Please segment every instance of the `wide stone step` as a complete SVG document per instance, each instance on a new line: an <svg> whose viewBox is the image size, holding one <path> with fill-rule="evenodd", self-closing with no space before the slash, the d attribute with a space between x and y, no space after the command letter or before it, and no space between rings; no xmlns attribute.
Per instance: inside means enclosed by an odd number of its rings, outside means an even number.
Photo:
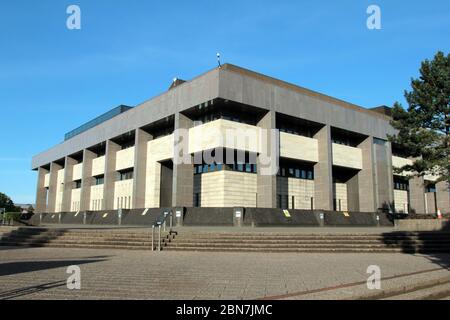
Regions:
<svg viewBox="0 0 450 320"><path fill-rule="evenodd" d="M397 248L383 249L379 248L377 249L357 248L359 249L341 248L292 248L288 249L284 248L267 248L263 249L259 248L214 248L208 247L202 248L180 247L164 247L163 250L166 251L186 251L209 252L249 252L272 253L278 252L283 253L400 253L398 252L407 253L428 253L432 252L436 253L443 252L447 252L437 248L432 248L425 250L413 250L409 252Z"/></svg>
<svg viewBox="0 0 450 320"><path fill-rule="evenodd" d="M118 245L122 245L145 246L151 246L151 241L123 241L107 240L103 241L93 240L68 240L54 239L49 241L43 240L28 240L20 241L8 240L1 243L16 243L29 244L65 244L69 245L86 244L99 244Z"/></svg>
<svg viewBox="0 0 450 320"><path fill-rule="evenodd" d="M140 246L115 245L103 245L98 244L94 245L90 244L61 244L53 243L49 244L49 243L45 244L35 243L26 244L20 243L0 243L0 246L23 247L45 247L68 248L74 248L97 249L115 249L138 250L151 250L151 246L146 247Z"/></svg>
<svg viewBox="0 0 450 320"><path fill-rule="evenodd" d="M411 240L431 240L450 241L450 236L433 236L421 237L414 236L410 237L388 236L344 236L327 236L317 235L313 236L295 235L296 234L290 235L275 236L273 235L262 235L256 236L250 235L246 236L240 235L228 235L224 236L220 235L185 235L181 234L176 238L181 239L252 239L275 240L280 239L303 240L370 240L378 240L383 241L388 240L392 241Z"/></svg>
<svg viewBox="0 0 450 320"><path fill-rule="evenodd" d="M107 240L130 241L151 241L151 236L139 237L130 237L124 236L118 237L112 236L94 237L89 235L83 236L73 236L67 235L52 237L54 236L42 235L38 235L30 237L21 235L11 235L2 239L10 239L18 241L35 240L52 240L56 239L77 240L82 240L91 239L100 241ZM157 237L154 238L157 239Z"/></svg>
<svg viewBox="0 0 450 320"><path fill-rule="evenodd" d="M337 244L351 244L355 243L366 244L394 244L398 245L417 244L441 244L450 245L450 240L441 241L441 240L405 240L388 240L384 241L380 240L362 239L355 241L356 240L340 239L336 240L324 239L310 239L306 240L290 239L224 239L218 238L214 239L204 238L206 239L186 238L182 238L176 237L176 243L237 243L244 244L248 243L263 244L277 243L290 244L330 244L328 243Z"/></svg>
<svg viewBox="0 0 450 320"><path fill-rule="evenodd" d="M430 245L416 245L402 246L396 245L374 244L360 244L356 243L352 244L309 244L305 243L301 244L286 244L280 243L276 244L270 243L266 244L238 243L229 244L231 243L180 243L176 242L167 243L167 247L188 247L195 248L199 247L222 248L259 248L263 249L268 248L356 248L388 248L411 249L415 249L438 248L447 249L450 253L450 247L446 246L442 246L438 244Z"/></svg>
<svg viewBox="0 0 450 320"><path fill-rule="evenodd" d="M151 236L151 232L61 232L54 232L50 231L40 232L28 232L14 231L10 233L11 235L32 236L44 235L53 236L62 236L66 235L75 236L86 236L88 235L94 237L102 237L107 236L124 237L122 236L130 237L134 237ZM168 232L162 232L162 234L168 234Z"/></svg>
<svg viewBox="0 0 450 320"><path fill-rule="evenodd" d="M438 284L430 287L422 288L405 293L397 295L384 298L383 300L432 300L445 298L450 296L450 283L446 282L448 283Z"/></svg>

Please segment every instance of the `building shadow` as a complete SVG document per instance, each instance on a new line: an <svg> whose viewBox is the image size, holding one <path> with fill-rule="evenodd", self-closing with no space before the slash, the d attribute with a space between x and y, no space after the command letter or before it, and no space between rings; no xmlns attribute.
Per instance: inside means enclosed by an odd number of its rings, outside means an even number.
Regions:
<svg viewBox="0 0 450 320"><path fill-rule="evenodd" d="M443 268L450 269L450 221L445 221L443 225L442 229L437 231L395 231L382 234L382 242L388 246L400 248L402 253L409 254L420 254L426 256L429 260Z"/></svg>
<svg viewBox="0 0 450 320"><path fill-rule="evenodd" d="M25 273L66 267L74 265L78 265L89 264L108 260L105 258L97 258L91 259L87 258L87 259L61 260L52 260L32 261L12 262L0 263L0 277L3 276L15 275Z"/></svg>
<svg viewBox="0 0 450 320"><path fill-rule="evenodd" d="M51 230L43 228L37 228L19 227L19 228L6 233L3 233L0 238L0 250L6 250L23 248L36 247L42 247L49 242L63 235L67 231L63 229Z"/></svg>

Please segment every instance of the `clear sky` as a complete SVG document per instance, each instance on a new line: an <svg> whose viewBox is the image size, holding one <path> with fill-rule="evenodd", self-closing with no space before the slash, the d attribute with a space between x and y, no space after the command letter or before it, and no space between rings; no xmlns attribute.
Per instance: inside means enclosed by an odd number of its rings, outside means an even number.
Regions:
<svg viewBox="0 0 450 320"><path fill-rule="evenodd" d="M416 77L421 60L432 57L437 50L450 53L450 0L410 1L351 0L329 1L210 1L84 0L22 0L0 1L0 98L1 106L0 191L9 195L17 203L35 203L36 173L30 170L32 156L61 142L66 132L120 104L136 105L166 90L174 77L189 79L216 66L216 52L222 53L222 60L278 78L366 107L393 104L395 100L403 101L403 90L409 88L410 77ZM381 30L370 30L366 27L367 7L376 3L381 9ZM81 9L81 30L67 30L67 6L77 4Z"/></svg>

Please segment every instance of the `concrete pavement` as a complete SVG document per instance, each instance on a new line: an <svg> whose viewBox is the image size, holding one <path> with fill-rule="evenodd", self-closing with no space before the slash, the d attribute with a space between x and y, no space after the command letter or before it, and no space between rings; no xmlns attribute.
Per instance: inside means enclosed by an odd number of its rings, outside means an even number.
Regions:
<svg viewBox="0 0 450 320"><path fill-rule="evenodd" d="M370 294L364 283L369 276L366 272L369 265L379 265L383 278L392 278L400 284L413 282L420 278L438 277L449 275L450 254L428 256L399 254L348 254L344 253L336 254L238 253L154 252L113 250L40 248L8 248L0 248L0 299L257 299L268 297L272 299L344 299L352 298L353 294ZM68 275L66 271L69 265L78 265L81 269L81 290L69 290L66 286ZM342 290L332 289L341 286ZM406 275L415 272L414 276Z"/></svg>

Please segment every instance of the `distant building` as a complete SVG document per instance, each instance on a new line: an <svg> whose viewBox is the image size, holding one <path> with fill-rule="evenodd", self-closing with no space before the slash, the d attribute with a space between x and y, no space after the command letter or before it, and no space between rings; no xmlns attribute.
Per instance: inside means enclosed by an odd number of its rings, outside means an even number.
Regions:
<svg viewBox="0 0 450 320"><path fill-rule="evenodd" d="M29 212L30 207L33 208L33 212L34 211L34 207L36 207L32 204L15 204L16 206L21 208L21 212L24 213L31 213Z"/></svg>

